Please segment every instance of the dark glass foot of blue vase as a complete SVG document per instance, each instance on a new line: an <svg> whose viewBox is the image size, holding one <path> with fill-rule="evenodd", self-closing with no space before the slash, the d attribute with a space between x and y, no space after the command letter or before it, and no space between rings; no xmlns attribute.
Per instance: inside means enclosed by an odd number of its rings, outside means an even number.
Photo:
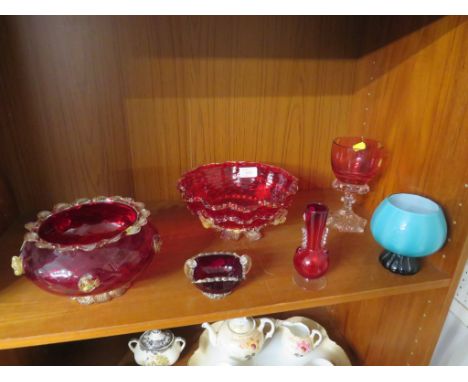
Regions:
<svg viewBox="0 0 468 382"><path fill-rule="evenodd" d="M385 268L394 273L405 275L412 275L418 272L421 267L419 258L415 257L411 257L399 255L388 251L384 251L379 258L380 262Z"/></svg>

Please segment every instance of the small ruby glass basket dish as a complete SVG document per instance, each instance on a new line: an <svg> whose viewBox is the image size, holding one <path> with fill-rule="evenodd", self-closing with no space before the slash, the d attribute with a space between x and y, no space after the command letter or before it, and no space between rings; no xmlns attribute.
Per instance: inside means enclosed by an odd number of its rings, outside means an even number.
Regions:
<svg viewBox="0 0 468 382"><path fill-rule="evenodd" d="M143 204L124 197L103 197L88 199L80 199L70 204L63 203L55 205L52 212L42 211L37 215L38 221L24 225L27 230L19 255L12 258L12 266L16 275L23 274L44 290L57 294L66 295L83 304L107 301L124 293L152 260L154 253L158 252L161 244L159 234L148 220L150 213Z"/></svg>
<svg viewBox="0 0 468 382"><path fill-rule="evenodd" d="M228 252L213 252L209 253L202 253L185 261L184 271L188 279L209 298L214 299L220 299L230 294L245 278L251 267L251 260L249 256Z"/></svg>
<svg viewBox="0 0 468 382"><path fill-rule="evenodd" d="M243 233L249 240L258 240L261 236L260 230L269 224L276 225L281 224L286 220L287 208L291 205L293 197L298 189L298 179L281 168L257 162L225 162L205 165L188 172L178 181L178 188L190 211L198 216L205 228L213 228L221 232L221 236L226 239L238 239Z"/></svg>
<svg viewBox="0 0 468 382"><path fill-rule="evenodd" d="M369 188L368 184L378 173L382 165L384 154L382 143L372 139L361 137L339 137L334 140L332 144L331 155L331 165L336 178L332 184L333 188L343 193L341 200L344 206L330 215L328 223L331 227L341 232L347 232L362 233L368 221L354 213L352 206L356 201L355 194L363 195L369 192Z"/></svg>

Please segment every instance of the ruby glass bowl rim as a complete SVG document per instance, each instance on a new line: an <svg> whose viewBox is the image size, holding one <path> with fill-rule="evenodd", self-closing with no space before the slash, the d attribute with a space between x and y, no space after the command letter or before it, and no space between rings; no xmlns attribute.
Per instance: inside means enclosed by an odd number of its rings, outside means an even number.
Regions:
<svg viewBox="0 0 468 382"><path fill-rule="evenodd" d="M373 146L370 148L380 150L384 148L383 144L379 141L371 138L368 138L364 136L340 136L342 137L337 137L333 139L333 145L344 148L345 149L353 149L353 145L362 141L367 144L366 145L370 143ZM347 145L347 144L340 143L341 140L352 140L356 138L356 142L352 144ZM358 151L368 150L367 146L365 149Z"/></svg>
<svg viewBox="0 0 468 382"><path fill-rule="evenodd" d="M196 261L201 258L211 257L215 257L224 256L231 257L237 260L242 270L242 276L238 281L244 280L249 272L251 267L251 257L245 254L240 255L236 252L222 251L215 251L209 252L200 253L186 260L184 266L184 271L186 275L192 283L196 283L194 279L194 271L199 265Z"/></svg>
<svg viewBox="0 0 468 382"><path fill-rule="evenodd" d="M143 226L147 225L150 211L146 209L143 203L134 201L133 198L117 196L99 196L91 199L85 198L78 199L71 203L59 203L55 205L51 211L42 211L37 214L37 220L26 224L25 227L28 232L24 236L24 241L23 246L27 242L32 242L38 248L58 250L80 250L89 251L117 242L124 237L136 234L140 232ZM103 204L119 204L132 209L135 213L135 218L123 229L115 230L115 235L83 244L61 244L54 241L50 241L43 237L39 232L42 226L47 220L53 216L84 205L100 205Z"/></svg>
<svg viewBox="0 0 468 382"><path fill-rule="evenodd" d="M81 220L80 214L84 208L88 213L93 210L98 211L109 206L112 210L109 212L112 213L122 215L126 213L131 214L121 226L113 229L107 229L101 233L105 238L109 239L115 236L134 224L137 219L138 214L136 210L127 204L119 202L93 202L88 204L76 205L50 215L41 224L38 230L38 234L41 239L50 243L62 245L66 245L66 234L57 229L57 224L54 224L54 220L62 221L66 219L72 223ZM100 241L98 239L86 241L90 244ZM99 222L103 222L107 220L105 216L102 216ZM85 234L81 236L87 236Z"/></svg>
<svg viewBox="0 0 468 382"><path fill-rule="evenodd" d="M328 207L325 203L319 202L311 202L306 205L305 212L309 211L312 207L318 207L320 208L314 211L316 214L321 214L330 212Z"/></svg>
<svg viewBox="0 0 468 382"><path fill-rule="evenodd" d="M215 211L229 209L246 210L243 212L253 212L260 207L275 208L284 208L287 203L289 198L297 193L298 189L298 178L293 175L281 167L265 163L252 161L227 161L225 162L218 162L202 165L183 174L178 181L178 188L185 202L190 203L200 203L208 210ZM223 167L258 167L265 168L282 175L286 177L290 183L289 187L285 188L283 193L282 200L278 202L271 202L265 199L254 201L251 206L240 208L235 208L234 203L216 204L212 204L208 202L201 196L195 195L184 183L188 178L199 173L208 168Z"/></svg>

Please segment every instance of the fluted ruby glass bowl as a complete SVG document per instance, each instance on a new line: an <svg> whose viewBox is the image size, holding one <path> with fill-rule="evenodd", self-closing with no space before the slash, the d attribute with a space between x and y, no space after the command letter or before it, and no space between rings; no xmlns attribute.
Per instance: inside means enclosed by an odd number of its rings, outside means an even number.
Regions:
<svg viewBox="0 0 468 382"><path fill-rule="evenodd" d="M260 230L268 224L278 225L284 222L287 214L287 209L298 189L298 179L283 169L264 163L239 161L209 164L204 165L186 173L178 182L178 187L190 211L199 217L205 228L213 228L222 232L222 238L237 239L243 234L252 241L261 238Z"/></svg>
<svg viewBox="0 0 468 382"><path fill-rule="evenodd" d="M92 199L81 199L69 204L62 203L55 206L52 212L43 211L38 214L38 220L25 226L29 232L25 235L20 255L12 257L12 265L17 276L23 274L40 287L52 293L70 296L79 302L85 304L107 301L124 293L131 283L149 264L155 252L159 251L160 241L158 233L148 220L150 213L142 203L136 202L130 198L116 197L99 197Z"/></svg>

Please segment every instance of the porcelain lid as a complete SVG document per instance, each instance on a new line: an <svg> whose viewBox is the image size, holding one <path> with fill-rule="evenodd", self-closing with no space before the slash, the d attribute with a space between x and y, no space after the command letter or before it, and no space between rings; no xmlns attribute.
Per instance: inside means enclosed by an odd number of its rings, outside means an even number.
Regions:
<svg viewBox="0 0 468 382"><path fill-rule="evenodd" d="M174 340L174 335L171 331L165 330L151 330L143 333L140 339L140 346L142 350L152 352L164 350L171 346Z"/></svg>
<svg viewBox="0 0 468 382"><path fill-rule="evenodd" d="M254 329L256 325L255 320L251 317L241 317L243 318L238 318L232 319L228 321L228 325L229 329L237 334L243 334L248 333Z"/></svg>

